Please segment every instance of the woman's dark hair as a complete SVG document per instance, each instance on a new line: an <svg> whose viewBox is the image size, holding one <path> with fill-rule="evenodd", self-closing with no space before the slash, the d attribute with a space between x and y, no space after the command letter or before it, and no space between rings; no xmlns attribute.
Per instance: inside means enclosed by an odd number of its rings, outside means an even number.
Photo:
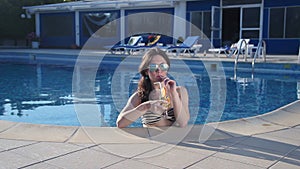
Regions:
<svg viewBox="0 0 300 169"><path fill-rule="evenodd" d="M153 57L153 56L158 55L162 56L169 66L170 68L170 60L166 53L160 49L156 47L148 50L144 55L142 59L142 61L139 67L139 71L142 77L141 78L138 84L138 95L141 99L141 102L144 102L149 100L149 95L153 88L152 85L151 81L146 73L148 69L150 63Z"/></svg>

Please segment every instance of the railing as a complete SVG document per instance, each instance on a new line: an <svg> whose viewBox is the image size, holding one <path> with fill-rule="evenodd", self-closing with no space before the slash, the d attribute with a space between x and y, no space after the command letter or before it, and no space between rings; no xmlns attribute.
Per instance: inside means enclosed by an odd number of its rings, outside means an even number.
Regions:
<svg viewBox="0 0 300 169"><path fill-rule="evenodd" d="M245 58L245 60L246 62L247 56L246 57L244 56L245 52L247 54L248 49L247 51L248 45L245 39L243 39L238 48L237 55L235 59L234 68L234 79L236 79L236 74L238 61L240 53L242 53L244 58ZM242 49L243 51L242 47L243 43L245 43L245 48L243 53Z"/></svg>
<svg viewBox="0 0 300 169"><path fill-rule="evenodd" d="M252 64L252 74L254 73L255 63L256 60L258 56L261 51L262 48L263 61L266 62L266 42L263 40L261 40L258 44L257 48L253 57Z"/></svg>

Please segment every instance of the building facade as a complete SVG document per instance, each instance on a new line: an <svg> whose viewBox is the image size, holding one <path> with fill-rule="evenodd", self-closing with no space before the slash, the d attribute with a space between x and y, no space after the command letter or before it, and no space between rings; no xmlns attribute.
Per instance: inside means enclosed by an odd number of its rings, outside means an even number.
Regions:
<svg viewBox="0 0 300 169"><path fill-rule="evenodd" d="M41 47L47 47L69 48L75 46L82 47L92 35L98 38L92 38L97 41L94 48L100 48L104 46L112 45L136 33L144 33L137 30L138 26L143 25L150 32L164 34L172 37L175 39L162 39L163 43L168 44L173 42L180 37L186 38L187 36L198 35L204 40L210 40L214 47L224 46L236 42L242 38L247 38L251 39L250 43L256 44L263 39L266 43L266 48L267 54L298 54L300 41L300 0L287 0L283 1L275 0L130 0L85 0L72 2L38 6L24 7L27 15L35 15L36 23L36 32L41 38ZM162 13L167 14L156 17L149 13Z"/></svg>

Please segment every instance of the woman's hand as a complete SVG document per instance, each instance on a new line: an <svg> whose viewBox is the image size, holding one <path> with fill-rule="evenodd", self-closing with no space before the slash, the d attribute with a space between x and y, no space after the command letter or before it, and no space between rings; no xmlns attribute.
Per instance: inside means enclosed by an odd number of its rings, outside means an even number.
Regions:
<svg viewBox="0 0 300 169"><path fill-rule="evenodd" d="M167 91L174 92L176 92L176 88L177 86L175 81L168 78L167 78L165 79L164 79L163 83L167 89Z"/></svg>
<svg viewBox="0 0 300 169"><path fill-rule="evenodd" d="M168 102L164 100L150 100L148 101L147 101L143 103L140 105L142 110L143 111L149 111L160 115L167 109L162 105L165 104Z"/></svg>

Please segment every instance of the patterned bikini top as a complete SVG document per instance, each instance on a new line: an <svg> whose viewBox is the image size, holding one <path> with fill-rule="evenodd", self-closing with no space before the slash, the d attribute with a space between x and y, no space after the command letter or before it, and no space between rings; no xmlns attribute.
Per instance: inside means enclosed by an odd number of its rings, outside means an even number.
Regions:
<svg viewBox="0 0 300 169"><path fill-rule="evenodd" d="M165 113L164 113L161 115L151 112L150 111L145 113L141 118L142 118L142 123L146 125L150 125L156 123L162 119L160 118L164 118L171 121L172 122L173 122L177 119L175 119L174 110L175 109L171 108Z"/></svg>

